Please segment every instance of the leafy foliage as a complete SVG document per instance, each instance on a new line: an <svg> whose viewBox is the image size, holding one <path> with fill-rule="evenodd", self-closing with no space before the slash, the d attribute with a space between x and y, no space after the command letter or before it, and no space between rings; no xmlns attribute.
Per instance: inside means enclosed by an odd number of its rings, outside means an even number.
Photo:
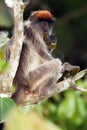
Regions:
<svg viewBox="0 0 87 130"><path fill-rule="evenodd" d="M50 124L50 122L47 121L48 118L51 122L54 122L54 124L56 124L58 126L57 130L61 128L62 130L68 130L69 129L73 130L74 129L75 130L79 129L79 128L82 128L83 130L86 130L87 127L87 124L86 121L87 121L87 101L86 101L86 98L87 98L87 93L82 93L82 92L75 92L71 90L68 90L68 91L64 92L59 95L57 94L53 98L51 98L49 100L46 100L39 104L38 105L35 105L33 107L31 106L30 108L28 105L27 107L20 107L21 109L17 110L16 111L14 110L12 112L9 111L11 110L12 106L14 106L14 102L11 99L7 99L7 98L0 98L0 117L1 117L1 121L3 121L4 120L4 116L6 118L7 113L10 112L10 116L9 115L7 116L6 124L8 124L5 128L7 130L13 130L16 129L16 130L20 128L21 129L24 130L25 127L26 129L31 129L31 130L34 130L35 129L38 128L38 130L43 130L43 128L45 129L46 127L47 129L52 129L55 130L56 129L56 126L52 124ZM76 85L83 86L84 88L87 88L87 81L86 80L83 81L83 80L79 80ZM33 110L37 111L36 113L33 113ZM42 118L42 115L44 116L44 118L47 118L47 119L44 119ZM37 112L40 114L38 115ZM19 110L21 110L20 112ZM25 113L23 114L23 112ZM49 127L50 125L51 127ZM2 114L3 113L3 115Z"/></svg>
<svg viewBox="0 0 87 130"><path fill-rule="evenodd" d="M6 61L2 60L0 60L0 74L4 72L2 71L6 71L4 70L6 69L8 64L7 65Z"/></svg>
<svg viewBox="0 0 87 130"><path fill-rule="evenodd" d="M4 27L8 28L12 26L13 23L11 22L13 22L11 16L11 14L10 14L8 9L5 3L4 4L4 0L1 0L0 3L0 27Z"/></svg>
<svg viewBox="0 0 87 130"><path fill-rule="evenodd" d="M1 98L0 96L0 123L4 121L5 121L5 119L7 115L10 111L15 105L15 104L12 99L8 98Z"/></svg>
<svg viewBox="0 0 87 130"><path fill-rule="evenodd" d="M83 130L86 130L87 126L86 122L87 120L87 93L77 92L71 91L73 90L69 90L65 92L64 92L59 95L56 95L52 98L44 102L38 107L36 107L37 110L46 117L59 126L65 130L71 129L72 130L74 129L75 130L79 129L79 127L84 128ZM86 80L82 81L84 80L79 80L77 83L77 85L82 87L87 88L87 82Z"/></svg>

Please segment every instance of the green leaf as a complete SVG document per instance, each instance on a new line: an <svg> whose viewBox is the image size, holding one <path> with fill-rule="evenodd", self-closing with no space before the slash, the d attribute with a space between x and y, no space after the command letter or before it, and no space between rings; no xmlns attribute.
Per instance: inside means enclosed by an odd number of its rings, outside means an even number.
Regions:
<svg viewBox="0 0 87 130"><path fill-rule="evenodd" d="M56 111L56 106L52 103L48 103L49 107L49 111L52 113L55 113Z"/></svg>
<svg viewBox="0 0 87 130"><path fill-rule="evenodd" d="M2 72L6 69L8 65L5 60L0 60L0 73L4 73Z"/></svg>
<svg viewBox="0 0 87 130"><path fill-rule="evenodd" d="M13 25L13 21L8 9L8 8L5 3L4 0L0 0L0 27L3 27L8 28L12 26Z"/></svg>
<svg viewBox="0 0 87 130"><path fill-rule="evenodd" d="M73 118L73 116L75 112L75 106L76 108L75 103L75 95L71 92L68 91L66 94L66 98L65 99L60 105L58 109L58 114L61 118L65 118L66 120L66 118L70 119L72 116Z"/></svg>
<svg viewBox="0 0 87 130"><path fill-rule="evenodd" d="M80 88L80 86L87 89L87 80L78 80L77 82L77 86L79 86Z"/></svg>
<svg viewBox="0 0 87 130"><path fill-rule="evenodd" d="M86 109L86 105L84 101L80 96L78 99L77 97L77 105L79 113L79 114L81 117L82 118L86 117L87 110Z"/></svg>
<svg viewBox="0 0 87 130"><path fill-rule="evenodd" d="M15 105L14 101L10 98L1 98L0 96L0 123L5 121L5 119L8 113Z"/></svg>

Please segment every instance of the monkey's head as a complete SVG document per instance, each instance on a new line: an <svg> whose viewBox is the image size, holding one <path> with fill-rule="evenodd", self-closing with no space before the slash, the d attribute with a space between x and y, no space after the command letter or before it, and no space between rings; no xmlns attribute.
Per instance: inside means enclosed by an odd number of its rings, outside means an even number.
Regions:
<svg viewBox="0 0 87 130"><path fill-rule="evenodd" d="M51 51L55 49L57 42L57 38L52 34L52 30L55 19L51 13L49 11L45 10L39 10L41 11L36 11L32 12L29 18L29 19L31 22L31 23L34 27L35 28L40 31L41 31L41 32L43 39L47 45L49 49L50 51L51 49Z"/></svg>
<svg viewBox="0 0 87 130"><path fill-rule="evenodd" d="M32 12L29 18L29 19L32 23L33 24L38 24L39 26L39 30L40 28L43 32L43 36L45 33L45 35L47 34L51 34L53 24L55 20L55 19L51 13L49 11L45 10L40 10L42 11L36 11Z"/></svg>

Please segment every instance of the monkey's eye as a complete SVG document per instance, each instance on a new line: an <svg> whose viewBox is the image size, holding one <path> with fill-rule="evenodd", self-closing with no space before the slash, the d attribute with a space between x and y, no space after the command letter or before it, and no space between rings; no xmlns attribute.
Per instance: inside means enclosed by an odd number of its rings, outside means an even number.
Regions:
<svg viewBox="0 0 87 130"><path fill-rule="evenodd" d="M41 26L44 27L48 26L47 25L47 23L45 22L41 22Z"/></svg>

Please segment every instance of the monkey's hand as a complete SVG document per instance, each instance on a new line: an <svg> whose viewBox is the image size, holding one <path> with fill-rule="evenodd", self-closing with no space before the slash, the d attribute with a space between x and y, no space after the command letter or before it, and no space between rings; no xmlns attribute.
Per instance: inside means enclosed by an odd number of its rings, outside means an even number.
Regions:
<svg viewBox="0 0 87 130"><path fill-rule="evenodd" d="M65 78L74 76L80 71L80 67L79 66L75 66L70 64L66 62L65 62L62 67L62 71L63 77L67 77Z"/></svg>
<svg viewBox="0 0 87 130"><path fill-rule="evenodd" d="M51 52L56 48L57 44L57 40L56 36L52 34L53 35L48 35L44 37L44 40L48 47L48 48Z"/></svg>

